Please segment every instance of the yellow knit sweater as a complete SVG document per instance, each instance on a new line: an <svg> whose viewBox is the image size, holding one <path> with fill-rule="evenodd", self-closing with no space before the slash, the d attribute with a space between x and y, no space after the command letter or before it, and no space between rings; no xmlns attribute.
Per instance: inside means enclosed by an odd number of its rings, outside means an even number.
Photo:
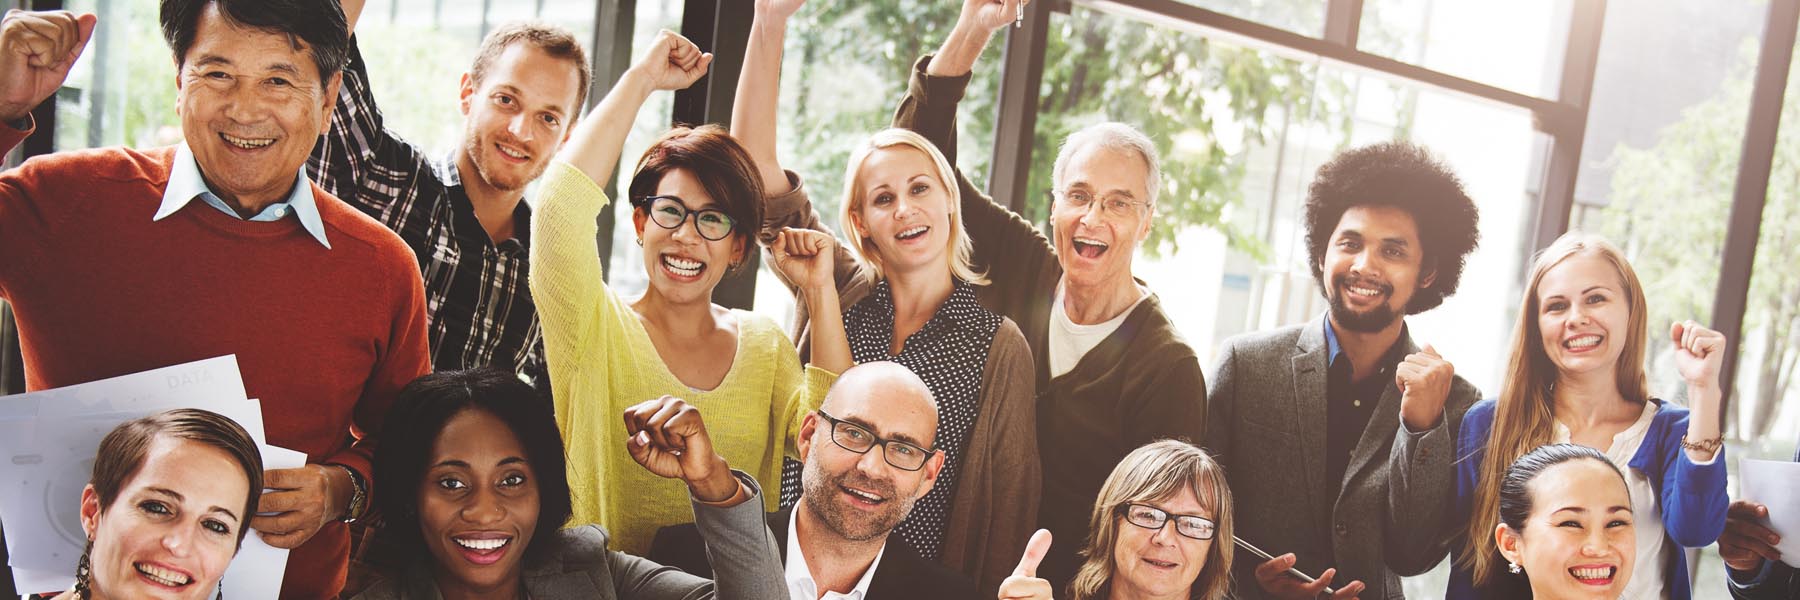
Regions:
<svg viewBox="0 0 1800 600"><path fill-rule="evenodd" d="M836 376L828 371L800 364L793 344L771 319L737 309L738 345L732 366L723 381L713 390L694 390L681 383L666 366L629 303L605 285L596 250L596 217L609 201L603 190L580 170L557 160L542 179L539 205L532 219L530 286L541 319L557 420L567 449L569 479L575 500L571 526L597 522L609 530L615 549L644 556L658 528L693 521L685 484L653 475L635 463L626 450L622 413L629 406L667 394L682 398L700 409L717 450L734 467L755 476L764 490L765 509L776 509L782 456L796 453L795 437L804 416L818 407Z"/></svg>

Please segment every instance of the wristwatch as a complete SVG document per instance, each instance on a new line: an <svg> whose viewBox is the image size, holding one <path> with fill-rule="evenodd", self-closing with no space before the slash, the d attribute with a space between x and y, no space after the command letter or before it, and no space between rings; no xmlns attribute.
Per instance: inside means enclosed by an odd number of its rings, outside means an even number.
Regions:
<svg viewBox="0 0 1800 600"><path fill-rule="evenodd" d="M342 469L349 475L353 485L353 493L344 515L339 521L346 524L352 524L358 521L366 511L368 483L356 470L344 465L334 463L329 465Z"/></svg>

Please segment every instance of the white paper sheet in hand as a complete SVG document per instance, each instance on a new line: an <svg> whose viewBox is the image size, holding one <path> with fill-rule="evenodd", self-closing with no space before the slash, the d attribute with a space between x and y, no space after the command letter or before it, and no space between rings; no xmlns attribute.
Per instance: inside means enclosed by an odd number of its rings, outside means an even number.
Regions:
<svg viewBox="0 0 1800 600"><path fill-rule="evenodd" d="M244 389L235 357L224 356L79 385L0 398L0 483L0 515L5 521L10 566L21 589L40 591L63 589L71 582L75 560L85 539L78 516L80 492L86 482L100 438L120 422L178 406L206 408L238 421L260 444L265 441L259 404L243 399Z"/></svg>
<svg viewBox="0 0 1800 600"><path fill-rule="evenodd" d="M1764 524L1781 536L1781 543L1776 546L1782 554L1782 562L1800 569L1800 463L1777 461L1742 459L1740 463L1739 475L1742 486L1742 499L1762 503L1768 507L1769 519Z"/></svg>
<svg viewBox="0 0 1800 600"><path fill-rule="evenodd" d="M270 600L277 599L284 576L289 550L270 546L261 540L256 531L252 530L245 536L241 549L234 558L222 580L223 597L231 599ZM261 449L265 469L289 469L304 466L307 456L303 453L278 447L263 445Z"/></svg>

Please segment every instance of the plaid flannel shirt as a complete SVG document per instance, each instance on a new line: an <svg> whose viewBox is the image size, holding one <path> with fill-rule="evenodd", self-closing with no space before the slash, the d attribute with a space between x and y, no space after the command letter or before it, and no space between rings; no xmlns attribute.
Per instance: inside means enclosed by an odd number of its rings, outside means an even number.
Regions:
<svg viewBox="0 0 1800 600"><path fill-rule="evenodd" d="M391 228L410 246L418 259L427 299L432 367L440 371L491 365L543 379L542 331L528 285L528 234L494 244L479 221L461 183L455 153L438 160L429 160L423 151L386 129L369 87L366 64L354 44L327 135L323 136L308 160L309 175L326 190ZM520 201L515 209L515 232L529 232L531 212L527 203Z"/></svg>

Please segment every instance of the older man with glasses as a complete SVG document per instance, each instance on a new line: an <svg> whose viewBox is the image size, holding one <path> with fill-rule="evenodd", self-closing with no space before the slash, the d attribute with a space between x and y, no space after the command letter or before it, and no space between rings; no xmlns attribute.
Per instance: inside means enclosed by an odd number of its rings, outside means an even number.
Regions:
<svg viewBox="0 0 1800 600"><path fill-rule="evenodd" d="M1066 137L1054 163L1051 220L1053 239L984 194L958 173L962 215L973 246L973 265L992 281L978 292L981 303L1018 324L1035 355L1038 422L1044 486L1039 522L1059 540L1085 540L1092 501L1111 469L1133 449L1160 438L1200 439L1204 431L1205 383L1195 352L1183 339L1153 293L1131 273L1134 254L1148 236L1156 215L1161 173L1155 144L1144 134L1123 123L1099 123ZM955 163L957 107L970 80L973 65L994 32L1013 23L1024 0L965 0L960 18L939 51L918 61L892 125L921 133ZM1059 589L1072 577L1078 561L1072 544L1054 544L1038 572Z"/></svg>
<svg viewBox="0 0 1800 600"><path fill-rule="evenodd" d="M796 507L771 514L768 522L782 548L790 594L793 600L919 598L952 599L977 597L973 581L940 564L923 559L894 530L936 481L945 455L933 446L938 417L936 404L923 380L906 368L894 362L866 362L842 373L817 412L807 417L797 437L804 465L801 498ZM705 577L712 574L694 524L663 528L653 543L650 559Z"/></svg>

